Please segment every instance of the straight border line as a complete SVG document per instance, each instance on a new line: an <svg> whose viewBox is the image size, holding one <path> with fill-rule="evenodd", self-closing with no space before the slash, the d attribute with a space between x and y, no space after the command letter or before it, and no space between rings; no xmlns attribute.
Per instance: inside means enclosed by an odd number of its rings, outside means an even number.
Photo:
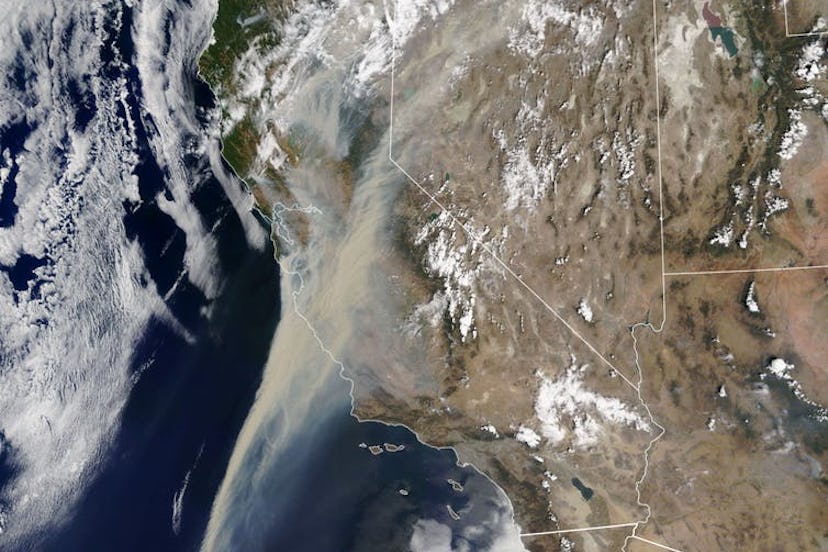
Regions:
<svg viewBox="0 0 828 552"><path fill-rule="evenodd" d="M648 411L654 424L658 425L641 395L641 387L643 383L641 368L636 361L640 383L634 384L599 352L514 272L472 232L435 198L429 193L392 158L393 133L393 122L395 51L392 29L392 54L388 157L391 163L436 204L440 207L474 240L485 250L527 290L537 299L582 342L627 383L638 392L638 398ZM666 322L666 276L706 275L763 272L773 272L826 269L828 265L793 267L675 272L665 271L663 197L663 181L661 171L661 150L660 135L657 30L654 34L654 62L656 78L655 88L657 109L656 114L659 185L659 216L661 251L661 269L663 317L658 330L651 323L637 323L632 327L646 326L656 333L662 333ZM637 522L519 534L520 538L630 527L638 527L647 523L650 517L649 506L640 502L640 491L638 504L647 506L648 514L645 520ZM344 365L327 349L309 321L298 309L296 299L304 287L303 280L300 288L292 293L295 313L304 321L323 352L327 354L333 362L340 366L340 376L351 384L352 394L354 382L344 374ZM683 552L675 548L638 536L635 531L624 540L633 539L672 552ZM819 32L793 34L788 32L787 0L783 0L785 16L786 37L797 37L820 36L828 34L828 30ZM661 427L662 433L652 440L645 451L645 469L642 476L636 484L636 491L647 475L646 465L648 453L657 440L663 436L665 430ZM656 0L653 0L653 10L654 31L656 22ZM301 274L287 270L286 273L297 275L302 281ZM419 436L413 429L409 428L416 435L419 441ZM353 397L351 393L352 405L353 410Z"/></svg>
<svg viewBox="0 0 828 552"><path fill-rule="evenodd" d="M817 270L828 269L828 265L809 265L805 266L774 267L760 268L733 269L713 270L690 271L668 272L664 273L664 276L670 277L693 276L718 275L756 273L761 273L784 272Z"/></svg>
<svg viewBox="0 0 828 552"><path fill-rule="evenodd" d="M636 535L632 535L631 538L671 552L682 552L681 550L644 538Z"/></svg>
<svg viewBox="0 0 828 552"><path fill-rule="evenodd" d="M677 549L641 537L636 534L637 529L648 522L651 516L649 505L640 501L640 486L647 474L648 456L651 448L666 432L655 420L641 394L643 375L640 365L636 362L639 382L635 384L621 372L608 360L529 285L504 262L469 228L452 214L453 213L431 194L393 158L393 124L395 88L396 48L392 29L392 53L390 99L388 160L411 182L436 205L443 211L474 241L485 251L526 290L533 296L576 337L637 392L640 403L648 410L652 422L661 429L661 433L652 440L645 451L645 466L643 475L636 483L639 506L646 507L648 516L640 522L521 534L520 538L626 527L634 527L633 531L625 540L624 550L630 538L673 552L683 552ZM640 323L633 325L632 330L641 325L647 326L655 333L661 333L665 327L667 318L666 277L704 275L716 275L764 272L777 272L826 269L828 265L724 270L667 272L666 267L664 229L664 201L660 132L659 99L660 93L658 69L658 44L656 0L653 0L653 20L654 36L653 61L655 69L656 113L659 193L659 218L661 265L662 301L662 319L660 325L656 327L650 323ZM828 32L799 33L791 34L788 27L787 0L783 4L784 10L786 37L807 36L822 36Z"/></svg>
<svg viewBox="0 0 828 552"><path fill-rule="evenodd" d="M630 527L635 526L637 522L630 522L628 523L615 524L609 525L597 526L578 528L558 530L538 532L528 533L521 533L519 536L523 538L538 536L550 535L580 532L588 532L608 529Z"/></svg>
<svg viewBox="0 0 828 552"><path fill-rule="evenodd" d="M786 37L803 37L822 36L828 34L828 30L822 31L805 32L797 33L790 33L789 31L788 12L787 7L790 0L783 0L783 6L785 29Z"/></svg>

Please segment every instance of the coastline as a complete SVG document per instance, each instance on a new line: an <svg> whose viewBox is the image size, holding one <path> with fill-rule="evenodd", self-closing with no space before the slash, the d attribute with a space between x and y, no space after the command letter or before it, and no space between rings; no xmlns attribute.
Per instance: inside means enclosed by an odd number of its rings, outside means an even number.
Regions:
<svg viewBox="0 0 828 552"><path fill-rule="evenodd" d="M291 236L280 235L279 225L275 225L271 240L279 253L276 257L283 279L299 278L298 289L282 287L281 300L293 303L293 312L299 319L318 347L318 351L325 356L333 367L337 378L347 384L348 415L361 424L378 424L391 429L401 429L410 433L418 444L438 452L450 452L454 458L454 463L457 467L470 469L487 481L496 491L508 510L510 523L515 523L514 510L511 501L505 491L485 472L471 462L462 460L457 448L452 445L433 445L416 430L406 423L389 421L381 418L360 415L355 392L358 384L353 376L349 375L346 367L327 346L312 323L302 311L297 303L298 296L304 291L305 284L301 273L285 266L283 248L284 243L294 243ZM273 226L274 220L267 213L270 209L254 201L256 212ZM223 156L224 162L231 167L236 177L247 185L249 191L254 188L229 160ZM279 329L274 342L274 349L271 353L271 360L267 364L279 363L281 359L275 352L277 346ZM214 515L223 509L230 508L229 504L225 507L220 506L221 499L217 497ZM520 529L516 526L512 546L521 547L517 534ZM211 549L211 537L209 533L205 539L204 549ZM301 212L301 208L282 206L285 211L296 210ZM222 145L225 146L226 136L222 136ZM228 480L232 475L232 470L228 469ZM280 327L285 321L284 315ZM239 442L243 441L240 435Z"/></svg>

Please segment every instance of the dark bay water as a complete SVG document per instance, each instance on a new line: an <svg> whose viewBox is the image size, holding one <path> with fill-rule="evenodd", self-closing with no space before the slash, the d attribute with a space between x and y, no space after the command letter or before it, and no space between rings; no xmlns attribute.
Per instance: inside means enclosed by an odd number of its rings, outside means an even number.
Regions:
<svg viewBox="0 0 828 552"><path fill-rule="evenodd" d="M578 490L585 501L589 501L592 497L594 493L593 489L587 486L578 478L574 476L571 480L572 485Z"/></svg>
<svg viewBox="0 0 828 552"><path fill-rule="evenodd" d="M276 466L270 482L273 498L271 511L261 540L254 539L254 549L304 551L408 551L415 525L425 519L451 528L453 545L466 544L472 550L486 550L502 529L501 520L493 518L493 513L506 515L504 503L493 485L475 470L457 466L454 451L433 449L418 442L415 435L407 429L374 422L358 422L344 410L330 418L315 434L305 437L285 453L285 466ZM388 452L384 444L405 446L399 452ZM375 455L371 448L384 451Z"/></svg>

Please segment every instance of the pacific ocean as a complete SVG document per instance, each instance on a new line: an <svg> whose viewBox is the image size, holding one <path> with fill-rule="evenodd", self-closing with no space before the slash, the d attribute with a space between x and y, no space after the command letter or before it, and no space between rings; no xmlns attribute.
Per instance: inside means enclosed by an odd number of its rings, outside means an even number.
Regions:
<svg viewBox="0 0 828 552"><path fill-rule="evenodd" d="M198 548L212 502L240 427L255 396L280 311L278 271L270 245L263 250L248 245L239 216L254 217L253 213L236 213L206 158L187 156L188 168L199 180L189 199L218 244L215 262L222 279L218 296L210 300L182 274L187 236L154 200L158 194L167 194L168 176L153 156L147 134L153 130L137 124L135 131L140 159L137 172L140 199L123 203L125 232L130 240L140 245L149 276L178 322L186 327L190 340L160 318L152 318L133 353L130 370L135 381L122 414L117 435L102 469L87 486L69 521L58 531L47 536L47 550L192 550ZM118 50L122 59L134 62L132 9L125 8L119 31L111 36L103 51ZM124 107L135 121L144 121L139 110L144 99L136 68L128 65L126 69L103 77L128 79L131 92ZM191 72L191 98L200 114L215 108L214 99L208 87ZM212 314L203 316L207 306ZM80 107L81 98L73 98Z"/></svg>
<svg viewBox="0 0 828 552"><path fill-rule="evenodd" d="M145 108L150 80L141 80L137 65L135 9L124 3L103 28L102 64L96 78L104 84L124 82L127 91L114 116L130 124L134 146L137 193L118 200L107 215L120 218L127 242L139 248L145 272L139 283L145 289L152 287L163 300L163 312L150 316L137 340L129 343L129 387L111 440L106 445L93 444L99 461L77 481L67 514L28 534L29 549L61 551L173 551L198 549L242 424L254 403L281 311L279 271L270 243L263 248L251 244L245 228L268 224L254 213L240 211L227 194L228 187L242 187L225 163L216 168L202 148L165 153L184 160L192 184L187 201L215 244L212 273L219 275L216 294L211 297L189 277L187 259L195 238L161 203L174 201L173 177L167 164L157 158L158 124ZM312 421L313 430L291 443L263 478L258 492L270 499L265 510L247 513L261 520L250 534L239 533L235 549L291 551L396 550L429 549L429 542L487 550L511 518L509 504L490 481L472 468L458 466L455 452L423 446L409 429L372 422L358 422L345 407ZM213 140L208 131L216 105L212 91L196 76L194 60L170 57L166 73L184 72L186 85L178 92L196 115L194 143ZM39 268L57 262L48 256L20 255L16 263L0 266L15 290L39 294ZM75 132L84 133L99 108L87 93L68 85L66 100L75 111ZM0 195L0 226L13 227L18 210L15 165ZM2 128L3 148L17 156L35 128L24 122ZM27 467L5 458L6 447L0 447L0 488L13 488ZM168 43L156 46L169 50L174 28L190 24L171 8L155 22ZM348 392L346 381L337 379L330 392L341 395L343 405ZM76 385L106 385L90 373ZM117 183L99 182L105 192L110 185L114 198ZM16 504L6 505L13 524ZM105 326L119 321L97 320ZM89 419L90 427L104 420ZM198 38L185 30L180 36ZM25 72L18 85L25 88ZM83 32L70 23L71 32Z"/></svg>

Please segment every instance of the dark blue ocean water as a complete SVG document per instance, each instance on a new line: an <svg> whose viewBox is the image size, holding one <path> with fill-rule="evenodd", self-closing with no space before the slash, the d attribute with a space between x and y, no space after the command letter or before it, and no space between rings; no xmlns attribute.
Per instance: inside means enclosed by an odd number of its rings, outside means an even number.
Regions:
<svg viewBox="0 0 828 552"><path fill-rule="evenodd" d="M504 507L492 484L475 470L458 467L456 455L451 450L437 450L419 443L412 431L375 422L358 422L344 410L333 414L314 434L304 436L286 452L285 461L262 483L272 491L273 502L264 522L266 528L261 536L256 529L236 541L241 549L252 544L252 550L280 550L301 552L368 551L408 551L414 525L419 520L432 520L451 528L455 546L461 539L474 550L488 549L494 534L488 525L492 513ZM402 451L375 454L363 445L381 446L386 443L405 446ZM460 536L469 526L481 529L473 536ZM462 516L456 521L447 507ZM461 491L451 485L449 479L462 486Z"/></svg>
<svg viewBox="0 0 828 552"><path fill-rule="evenodd" d="M0 133L0 153L7 151L12 161L9 167L9 175L5 183L0 190L0 228L10 227L14 224L18 209L15 199L17 192L16 178L19 168L13 160L23 150L25 139L33 129L24 120L5 129Z"/></svg>
<svg viewBox="0 0 828 552"><path fill-rule="evenodd" d="M235 439L253 401L280 313L278 268L271 248L261 251L249 246L240 220L205 159L192 158L191 169L201 180L191 197L205 228L213 228L218 247L216 262L223 277L221 294L211 302L184 277L165 301L169 309L195 339L188 343L162 320L152 320L132 356L132 369L137 381L128 398L114 445L102 470L89 485L68 524L36 545L39 550L71 551L118 550L194 550L200 542L215 494L223 476ZM135 66L121 67L110 53L102 78L127 77L131 91L126 108L137 125L136 132L141 159L137 172L141 203L123 203L123 222L128 238L140 245L149 276L163 297L171 290L184 267L186 236L169 215L161 212L153 198L167 191L168 175L157 165L150 148L148 134L154 131L151 120L139 112L143 98ZM134 61L131 20L132 11L126 8L120 31L111 34L103 52L119 52L125 61ZM40 260L26 257L9 270L16 288L27 284ZM190 470L189 483L183 496L181 524L177 535L171 522L174 497ZM77 92L71 97L78 106L76 124L86 126L96 106ZM193 76L193 102L207 109L214 105L209 89ZM209 320L202 312L208 304L213 312Z"/></svg>

